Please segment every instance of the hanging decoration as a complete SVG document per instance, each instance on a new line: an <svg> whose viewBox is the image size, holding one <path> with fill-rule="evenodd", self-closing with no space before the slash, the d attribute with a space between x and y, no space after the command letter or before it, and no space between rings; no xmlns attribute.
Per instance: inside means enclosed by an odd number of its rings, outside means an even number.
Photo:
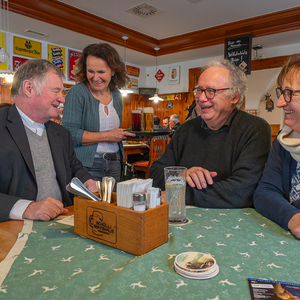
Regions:
<svg viewBox="0 0 300 300"><path fill-rule="evenodd" d="M271 94L267 93L266 95L265 93L266 108L266 109L268 112L272 112L272 111L274 108L274 103L272 99L271 98Z"/></svg>
<svg viewBox="0 0 300 300"><path fill-rule="evenodd" d="M161 49L157 47L154 48L154 49L156 52L156 71L155 78L157 79L156 84L155 92L154 96L149 98L149 100L153 100L156 103L158 103L158 101L163 101L163 99L158 96L157 91L157 81L159 81L160 82L164 76L164 75L160 69L158 72L157 69L157 51ZM162 74L163 74L163 76L161 76Z"/></svg>

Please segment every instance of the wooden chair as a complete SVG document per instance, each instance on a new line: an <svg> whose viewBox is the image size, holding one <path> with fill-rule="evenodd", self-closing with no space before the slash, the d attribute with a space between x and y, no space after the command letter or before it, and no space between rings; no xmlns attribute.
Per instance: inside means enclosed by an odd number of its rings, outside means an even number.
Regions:
<svg viewBox="0 0 300 300"><path fill-rule="evenodd" d="M151 139L149 150L149 161L145 160L138 161L134 163L132 163L137 171L141 171L145 172L145 179L149 178L149 170L153 162L159 158L164 152L166 143L165 139Z"/></svg>

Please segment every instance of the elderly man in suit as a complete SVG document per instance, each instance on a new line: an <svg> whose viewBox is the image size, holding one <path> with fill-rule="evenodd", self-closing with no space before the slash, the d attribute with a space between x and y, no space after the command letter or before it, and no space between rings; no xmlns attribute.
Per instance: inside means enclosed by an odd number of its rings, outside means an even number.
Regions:
<svg viewBox="0 0 300 300"><path fill-rule="evenodd" d="M0 150L0 222L6 221L10 219L27 219L47 221L67 212L64 206L73 205L72 196L66 190L66 186L73 177L78 177L92 192L96 191L96 184L91 175L83 168L81 163L76 157L69 132L61 126L49 120L58 116L58 106L64 102L63 92L63 73L59 68L46 60L34 59L26 62L19 68L14 76L11 91L15 104L8 108L0 109L0 132L2 143Z"/></svg>

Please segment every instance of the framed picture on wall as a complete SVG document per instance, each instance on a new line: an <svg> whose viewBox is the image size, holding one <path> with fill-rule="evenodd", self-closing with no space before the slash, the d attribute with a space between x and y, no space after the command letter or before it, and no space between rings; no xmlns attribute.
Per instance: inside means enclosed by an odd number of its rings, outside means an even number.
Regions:
<svg viewBox="0 0 300 300"><path fill-rule="evenodd" d="M179 84L180 82L180 66L177 66L173 67L169 67L169 84Z"/></svg>

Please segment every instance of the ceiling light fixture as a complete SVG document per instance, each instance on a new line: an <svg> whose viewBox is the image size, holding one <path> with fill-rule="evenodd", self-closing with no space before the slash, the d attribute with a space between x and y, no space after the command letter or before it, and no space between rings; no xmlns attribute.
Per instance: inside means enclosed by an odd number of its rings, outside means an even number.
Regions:
<svg viewBox="0 0 300 300"><path fill-rule="evenodd" d="M160 102L158 101L163 101L163 99L158 96L157 91L157 78L156 80L156 88L155 92L156 91L153 97L150 97L149 100L152 100L156 103ZM161 49L159 47L155 47L154 49L156 52L156 70L155 74L157 74L157 51Z"/></svg>
<svg viewBox="0 0 300 300"><path fill-rule="evenodd" d="M124 41L124 58L125 70L126 68L126 42L128 38L128 36L122 36L122 38ZM120 91L123 97L125 97L128 95L126 94L133 93L133 91L128 89L128 88L125 87L120 90ZM127 69L126 72L127 74Z"/></svg>

